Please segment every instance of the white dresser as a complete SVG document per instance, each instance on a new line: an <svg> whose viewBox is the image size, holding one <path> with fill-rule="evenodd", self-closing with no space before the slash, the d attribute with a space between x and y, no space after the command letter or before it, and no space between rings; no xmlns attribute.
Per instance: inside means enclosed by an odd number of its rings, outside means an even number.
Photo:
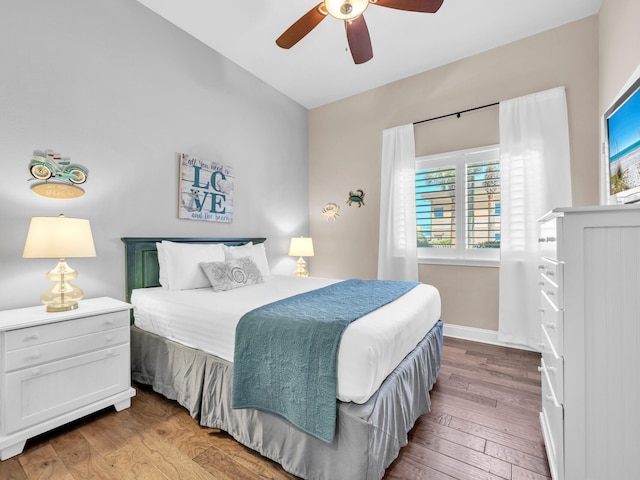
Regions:
<svg viewBox="0 0 640 480"><path fill-rule="evenodd" d="M541 218L540 237L542 256L539 266L541 336L542 410L540 417L550 467L554 480L627 480L640 478L640 206L629 205L557 209Z"/></svg>
<svg viewBox="0 0 640 480"><path fill-rule="evenodd" d="M0 461L22 452L27 439L114 404L117 411L128 408L135 392L130 383L130 336L129 304L108 297L80 301L77 310L50 313L42 306L0 312Z"/></svg>

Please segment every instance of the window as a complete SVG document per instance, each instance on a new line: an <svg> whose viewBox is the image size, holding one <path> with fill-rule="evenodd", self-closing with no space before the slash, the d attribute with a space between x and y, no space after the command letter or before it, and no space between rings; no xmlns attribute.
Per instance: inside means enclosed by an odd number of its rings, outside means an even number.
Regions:
<svg viewBox="0 0 640 480"><path fill-rule="evenodd" d="M478 261L499 259L500 235L500 179L499 146L491 146L418 158L416 162L416 212L418 257L422 259L471 263Z"/></svg>

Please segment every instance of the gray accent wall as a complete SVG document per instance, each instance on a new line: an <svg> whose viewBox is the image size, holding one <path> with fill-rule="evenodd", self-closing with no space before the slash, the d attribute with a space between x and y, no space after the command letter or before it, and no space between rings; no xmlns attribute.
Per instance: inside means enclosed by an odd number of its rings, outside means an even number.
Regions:
<svg viewBox="0 0 640 480"><path fill-rule="evenodd" d="M98 257L67 260L80 274L75 284L84 289L85 297L109 296L124 300L124 249L120 236L206 236L213 237L264 236L272 272L289 273L295 269L295 259L286 256L290 237L309 234L307 110L133 0L3 0L0 4L0 163L3 172L0 193L0 309L38 305L40 293L50 286L44 274L56 265L54 260L22 259L22 250L31 216L57 216L88 218L91 223ZM206 160L229 165L235 169L234 218L231 224L178 219L178 159L181 152ZM84 197L70 200L45 199L32 192L28 165L34 149L53 149L90 169Z"/></svg>

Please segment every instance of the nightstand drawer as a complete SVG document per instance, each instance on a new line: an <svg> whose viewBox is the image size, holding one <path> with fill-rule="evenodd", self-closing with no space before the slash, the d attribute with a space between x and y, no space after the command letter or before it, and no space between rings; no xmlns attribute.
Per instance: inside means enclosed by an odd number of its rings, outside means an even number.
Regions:
<svg viewBox="0 0 640 480"><path fill-rule="evenodd" d="M6 353L5 371L10 371L33 366L48 362L118 345L130 342L129 339L130 328L127 326L91 334L73 337L67 339L10 351Z"/></svg>
<svg viewBox="0 0 640 480"><path fill-rule="evenodd" d="M10 351L47 343L78 336L86 335L120 327L129 326L129 316L127 311L122 311L76 319L36 326L15 330L7 331L5 335L5 351Z"/></svg>
<svg viewBox="0 0 640 480"><path fill-rule="evenodd" d="M34 367L17 371L6 375L6 388L11 394L6 397L5 420L5 435L47 420L85 406L104 398L128 390L130 382L130 346L126 344L115 347L97 351Z"/></svg>

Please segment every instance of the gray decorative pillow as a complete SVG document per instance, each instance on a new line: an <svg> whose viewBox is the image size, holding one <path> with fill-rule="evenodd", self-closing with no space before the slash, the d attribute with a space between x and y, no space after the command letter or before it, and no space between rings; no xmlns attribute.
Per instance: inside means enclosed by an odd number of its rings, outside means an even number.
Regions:
<svg viewBox="0 0 640 480"><path fill-rule="evenodd" d="M215 292L226 291L233 289L255 284L263 283L263 277L257 265L252 257L248 256L223 262L203 262L199 264Z"/></svg>

